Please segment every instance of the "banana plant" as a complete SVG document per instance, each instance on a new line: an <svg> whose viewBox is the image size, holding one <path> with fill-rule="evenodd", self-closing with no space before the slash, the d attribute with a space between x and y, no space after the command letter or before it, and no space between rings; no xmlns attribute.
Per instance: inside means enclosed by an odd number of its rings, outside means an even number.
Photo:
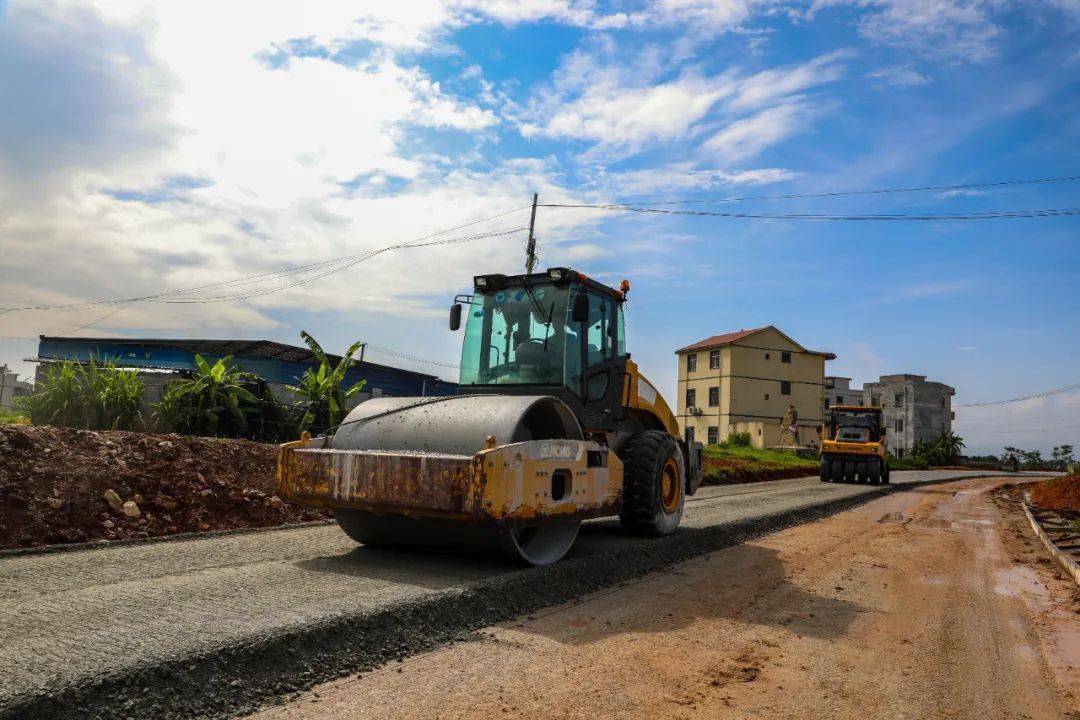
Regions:
<svg viewBox="0 0 1080 720"><path fill-rule="evenodd" d="M318 367L306 370L295 385L287 385L286 389L301 397L300 404L304 410L298 425L301 432L317 426L323 431L337 425L346 413L347 401L361 391L366 384L366 380L360 380L349 387L343 387L346 373L355 363L354 355L364 343L358 341L353 343L335 366L318 342L304 330L299 334L318 361Z"/></svg>
<svg viewBox="0 0 1080 720"><path fill-rule="evenodd" d="M177 382L170 386L159 408L176 414L175 422L180 432L201 435L236 435L246 427L247 423L243 406L257 405L260 400L243 386L244 381L254 379L254 375L243 371L233 363L232 356L223 357L211 365L200 355L196 353L194 375L188 380Z"/></svg>

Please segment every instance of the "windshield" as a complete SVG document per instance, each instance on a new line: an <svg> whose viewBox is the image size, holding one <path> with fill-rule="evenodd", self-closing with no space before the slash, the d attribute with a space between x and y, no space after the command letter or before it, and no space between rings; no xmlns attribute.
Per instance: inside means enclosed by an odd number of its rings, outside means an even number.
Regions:
<svg viewBox="0 0 1080 720"><path fill-rule="evenodd" d="M498 291L476 292L469 307L462 352L460 384L563 384L569 290L568 286L557 287L550 283L534 282L526 286L517 286Z"/></svg>
<svg viewBox="0 0 1080 720"><path fill-rule="evenodd" d="M865 413L838 411L834 411L833 417L834 439L845 440L877 441L879 434L879 416L875 413Z"/></svg>

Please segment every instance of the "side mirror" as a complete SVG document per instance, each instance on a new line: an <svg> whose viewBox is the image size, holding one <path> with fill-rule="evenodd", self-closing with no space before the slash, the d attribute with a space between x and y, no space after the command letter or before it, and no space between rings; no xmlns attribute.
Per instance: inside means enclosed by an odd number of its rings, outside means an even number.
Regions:
<svg viewBox="0 0 1080 720"><path fill-rule="evenodd" d="M574 322L587 322L589 318L589 313L590 307L588 294L584 292L579 292L575 297L572 308L571 319Z"/></svg>
<svg viewBox="0 0 1080 720"><path fill-rule="evenodd" d="M461 303L455 303L450 307L449 325L450 331L457 331L460 327L461 323L462 307Z"/></svg>

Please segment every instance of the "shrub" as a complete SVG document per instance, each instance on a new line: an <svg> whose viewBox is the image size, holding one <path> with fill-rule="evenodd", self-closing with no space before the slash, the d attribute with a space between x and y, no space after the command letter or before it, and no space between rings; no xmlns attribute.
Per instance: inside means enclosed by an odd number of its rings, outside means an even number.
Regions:
<svg viewBox="0 0 1080 720"><path fill-rule="evenodd" d="M85 364L68 361L46 364L33 394L16 399L17 410L29 417L32 423L100 430L135 430L143 424L141 409L144 384L138 373L118 368L113 361L92 359Z"/></svg>
<svg viewBox="0 0 1080 720"><path fill-rule="evenodd" d="M752 441L750 432L742 432L740 433L733 433L728 436L720 446L735 447L749 447Z"/></svg>

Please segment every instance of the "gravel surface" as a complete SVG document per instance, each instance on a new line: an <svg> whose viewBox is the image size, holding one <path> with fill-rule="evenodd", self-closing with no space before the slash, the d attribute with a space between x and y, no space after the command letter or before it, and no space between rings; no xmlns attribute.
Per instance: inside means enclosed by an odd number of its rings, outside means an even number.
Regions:
<svg viewBox="0 0 1080 720"><path fill-rule="evenodd" d="M688 505L683 528L674 538L644 539L625 536L612 521L588 523L569 559L549 568L525 569L491 562L370 550L353 545L336 527L327 526L64 553L0 558L0 717L22 718L109 717L142 718L228 717L341 674L375 667L392 659L466 636L469 631L765 533L850 507L887 491L867 486L822 484L813 478L703 489ZM941 481L971 474L962 472L894 473L894 484Z"/></svg>
<svg viewBox="0 0 1080 720"><path fill-rule="evenodd" d="M586 597L479 631L471 642L454 644L367 674L320 685L291 702L259 712L252 720L536 718L858 720L867 718L981 720L1057 720L1080 717L1080 617L1076 612L1080 595L1043 563L1031 564L1008 507L999 510L990 495L1000 480L982 478L892 494L849 511L711 554Z"/></svg>

